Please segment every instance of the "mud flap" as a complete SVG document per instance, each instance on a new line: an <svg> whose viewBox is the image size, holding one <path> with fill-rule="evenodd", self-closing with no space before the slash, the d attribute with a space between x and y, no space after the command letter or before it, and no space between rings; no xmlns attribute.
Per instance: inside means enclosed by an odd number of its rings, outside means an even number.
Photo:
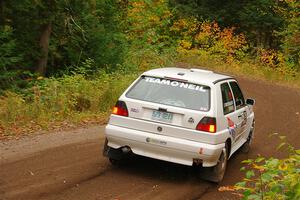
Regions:
<svg viewBox="0 0 300 200"><path fill-rule="evenodd" d="M226 160L223 162L225 162L223 167L225 168L221 169L220 168L220 164L222 164L218 162L218 163L216 166L212 167L204 167L199 170L201 171L200 178L201 178L205 180L219 184L223 179L225 173L228 160L228 150L226 146L222 151L222 152L219 159L221 159L222 154Z"/></svg>

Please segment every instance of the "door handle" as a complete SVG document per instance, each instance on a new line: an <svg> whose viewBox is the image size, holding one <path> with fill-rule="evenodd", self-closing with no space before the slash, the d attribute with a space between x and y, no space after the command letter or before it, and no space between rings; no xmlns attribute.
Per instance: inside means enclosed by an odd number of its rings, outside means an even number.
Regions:
<svg viewBox="0 0 300 200"><path fill-rule="evenodd" d="M247 112L246 111L242 111L244 112L239 113L238 118L247 118Z"/></svg>

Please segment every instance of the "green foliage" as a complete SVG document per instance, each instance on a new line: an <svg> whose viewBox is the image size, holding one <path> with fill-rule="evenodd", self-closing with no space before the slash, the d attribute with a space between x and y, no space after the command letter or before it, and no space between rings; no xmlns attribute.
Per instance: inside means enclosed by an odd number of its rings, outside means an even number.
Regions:
<svg viewBox="0 0 300 200"><path fill-rule="evenodd" d="M249 39L255 47L262 47L266 48L275 47L275 43L271 40L276 40L274 33L274 31L280 30L283 20L275 11L275 6L278 6L278 1L270 0L258 0L256 1L248 1L241 10L238 11L241 22L240 25L242 29L246 32Z"/></svg>
<svg viewBox="0 0 300 200"><path fill-rule="evenodd" d="M263 41L263 39L270 39L272 35L274 30L279 30L282 20L280 16L275 13L273 9L278 3L278 1L270 0L247 1L235 0L230 1L204 0L195 1L191 0L184 1L180 0L171 0L171 5L178 9L177 14L182 16L194 16L199 20L203 20L215 21L222 27L237 27L248 36L253 44L262 45L267 45L268 41ZM255 38L258 35L265 38ZM257 39L261 43L257 44Z"/></svg>
<svg viewBox="0 0 300 200"><path fill-rule="evenodd" d="M283 50L283 54L285 55L287 64L288 65L297 70L300 71L300 16L300 2L295 0L285 0L282 2L284 2L286 6L284 7L277 7L277 11L282 17L285 21L285 25L282 30L278 31L278 35L282 37L282 44L281 46Z"/></svg>
<svg viewBox="0 0 300 200"><path fill-rule="evenodd" d="M239 23L238 11L243 8L246 1L236 0L227 1L209 0L196 0L198 1L190 0L170 0L170 5L176 9L175 14L185 18L192 16L196 17L198 20L203 21L201 20L215 21L223 27L227 27L234 26Z"/></svg>
<svg viewBox="0 0 300 200"><path fill-rule="evenodd" d="M245 172L245 177L243 181L239 182L235 185L234 190L239 192L243 194L243 199L261 199L259 200L288 199L295 200L300 198L300 150L293 147L286 142L284 136L279 136L280 140L282 141L279 145L277 149L282 149L283 147L287 147L289 153L287 158L282 159L272 158L267 158L259 156L255 159L249 159L242 162L247 166L242 168L240 170Z"/></svg>
<svg viewBox="0 0 300 200"><path fill-rule="evenodd" d="M179 41L179 46L177 49L180 54L188 55L191 54L197 56L201 59L211 58L226 62L231 63L235 60L237 61L244 57L247 47L245 38L243 34L238 34L234 33L234 28L227 28L221 29L217 23L204 22L202 23L197 20L193 18L188 19L180 19L174 22L171 30L176 34L181 36L181 38L185 38Z"/></svg>
<svg viewBox="0 0 300 200"><path fill-rule="evenodd" d="M125 57L130 60L125 60L125 66L137 66L137 70L144 71L150 68L162 66L166 64L175 52L175 46L176 42L170 32L172 18L172 14L168 6L167 0L144 1L130 0L128 3L125 14L126 14L124 21L127 26L126 31L126 35L129 45L127 56Z"/></svg>
<svg viewBox="0 0 300 200"><path fill-rule="evenodd" d="M175 10L175 18L177 17L186 19L195 18L201 22L206 21L215 22L222 28L230 29L230 27L235 27L235 34L243 33L246 37L247 43L249 47L240 57L246 57L257 62L257 61L267 67L271 66L272 70L276 70L281 71L284 75L289 74L295 76L295 70L300 70L299 59L299 32L300 28L299 19L299 1L295 0L285 0L281 1L269 0L247 1L234 0L230 1L204 0L195 1L191 0L184 1L180 0L170 0L170 4ZM267 60L268 62L263 61L260 57L261 49L265 52L275 52L276 56L272 53ZM217 54L213 52L208 53L213 56ZM265 53L263 60L267 56ZM181 32L185 32L184 28ZM273 63L269 63L271 59ZM185 40L187 38L181 38Z"/></svg>
<svg viewBox="0 0 300 200"><path fill-rule="evenodd" d="M65 20L56 25L59 30L53 30L54 34L52 38L53 42L53 46L51 46L50 56L54 63L52 74L62 69L71 70L75 67L80 66L82 67L81 63L88 59L92 59L94 63L92 67L93 71L104 68L109 71L114 71L123 62L124 54L126 47L126 40L124 35L121 31L119 25L119 15L121 15L121 11L116 9L119 7L116 1L85 1L74 5L68 4L68 12L66 13Z"/></svg>
<svg viewBox="0 0 300 200"><path fill-rule="evenodd" d="M21 62L22 60L22 55L19 55L15 53L16 47L17 49L16 42L11 35L13 35L13 31L11 27L9 26L3 26L5 27L0 27L0 90L5 88L9 88L12 85L16 84L16 80L19 72L18 71L17 64Z"/></svg>
<svg viewBox="0 0 300 200"><path fill-rule="evenodd" d="M61 0L41 1L39 0L35 1L21 0L23 1L7 2L1 3L2 11L0 18L4 23L0 25L1 30L6 26L12 27L13 31L10 36L15 44L14 51L16 55L22 55L22 64L18 66L18 70L36 72L38 69L38 62L40 58L45 56L40 45L44 44L47 48L48 43L42 42L43 31L47 25L51 28L49 38L49 50L47 63L46 75L60 74L73 68L78 66L87 59L94 59L93 70L104 68L110 71L116 70L118 65L122 64L127 42L120 28L120 16L123 12L119 5L118 1L105 1L99 0L77 1ZM13 64L7 59L8 70Z"/></svg>
<svg viewBox="0 0 300 200"><path fill-rule="evenodd" d="M14 55L14 51L16 48L16 43L14 39L13 41L12 34L12 28L8 26L5 26L1 28L0 33L0 45L1 43L0 50L0 69L3 70L7 70L7 67L14 65L19 62L20 62L21 59L20 56L18 56Z"/></svg>
<svg viewBox="0 0 300 200"><path fill-rule="evenodd" d="M56 19L61 17L58 16L63 8L59 6L57 0L49 1L39 1L20 0L15 2L7 1L4 4L4 19L5 25L11 26L14 30L13 38L15 39L18 44L15 50L16 54L23 54L23 59L22 64L19 69L22 70L30 70L34 72L36 63L38 59L41 55L39 44L39 39L41 32L42 26L47 23L53 22Z"/></svg>
<svg viewBox="0 0 300 200"><path fill-rule="evenodd" d="M43 78L39 77L34 83L34 85L23 94L18 94L7 91L0 99L0 124L4 129L4 134L16 134L19 132L14 129L17 127L22 131L44 129L50 128L57 123L62 121L71 124L80 122L88 117L97 117L106 116L110 111L119 96L128 85L136 78L138 74L124 75L126 74L112 74L108 75L103 71L97 74L93 79L87 79L83 74L77 74L69 76L65 76L60 78Z"/></svg>

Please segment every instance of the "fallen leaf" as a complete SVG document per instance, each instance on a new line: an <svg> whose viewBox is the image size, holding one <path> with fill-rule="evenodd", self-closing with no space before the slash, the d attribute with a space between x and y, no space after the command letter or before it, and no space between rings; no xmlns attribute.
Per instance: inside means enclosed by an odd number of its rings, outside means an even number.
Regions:
<svg viewBox="0 0 300 200"><path fill-rule="evenodd" d="M219 187L218 190L218 191L222 192L227 191L235 191L235 187L233 186L221 186L223 187Z"/></svg>

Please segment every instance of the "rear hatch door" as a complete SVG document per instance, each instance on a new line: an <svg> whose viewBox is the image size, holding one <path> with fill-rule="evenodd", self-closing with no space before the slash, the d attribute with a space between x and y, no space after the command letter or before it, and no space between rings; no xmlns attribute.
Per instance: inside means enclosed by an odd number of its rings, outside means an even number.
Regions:
<svg viewBox="0 0 300 200"><path fill-rule="evenodd" d="M126 93L121 96L120 100L125 102L128 110L129 116L128 118L122 118L117 120L113 120L113 123L133 129L169 136L199 141L202 137L199 131L195 134L196 126L203 117L212 115L210 107L211 107L211 91L210 87L189 82L185 80L158 77L142 76Z"/></svg>

